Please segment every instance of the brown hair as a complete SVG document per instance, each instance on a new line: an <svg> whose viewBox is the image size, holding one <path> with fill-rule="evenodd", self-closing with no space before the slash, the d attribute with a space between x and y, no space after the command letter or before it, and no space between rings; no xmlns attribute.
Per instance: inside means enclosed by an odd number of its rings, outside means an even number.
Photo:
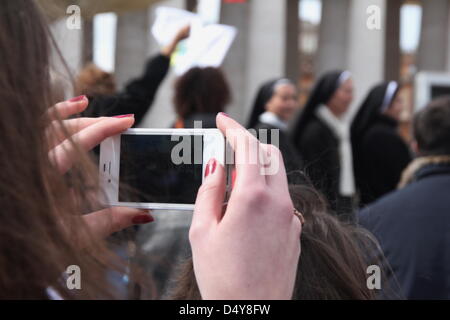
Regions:
<svg viewBox="0 0 450 320"><path fill-rule="evenodd" d="M175 87L174 103L177 115L183 119L195 113L216 113L224 111L225 107L231 100L231 95L228 83L223 73L220 69L212 67L201 68L199 67L193 67L176 80Z"/></svg>
<svg viewBox="0 0 450 320"><path fill-rule="evenodd" d="M326 203L318 192L311 187L303 185L290 186L291 196L295 207L304 215L306 222L303 227L301 237L301 254L299 262L296 282L292 299L374 299L377 292L367 288L367 267L371 264L377 264L384 268L388 266L382 265L374 257L377 253L373 252L379 249L376 245L375 240L365 231L349 224L344 224L334 217L326 212ZM171 298L176 299L202 299L196 283L192 260L188 260L180 267L179 278L174 282ZM374 256L365 253L365 250L372 251Z"/></svg>
<svg viewBox="0 0 450 320"><path fill-rule="evenodd" d="M105 243L90 233L81 216L83 212L91 212L98 204L88 196L96 193L98 188L94 165L86 153L80 151L72 140L72 147L78 151L76 165L63 177L49 159L48 152L55 133L47 128L51 120L46 116L49 107L55 103L50 83L50 49L55 46L47 25L34 1L24 0L5 0L0 5L0 117L0 208L0 299L29 298L48 298L46 291L50 286L65 298L104 298L114 296L106 278L106 271L112 269L123 270L120 262L106 247ZM81 290L68 290L64 276L66 268L72 264L81 268ZM63 123L59 118L59 125L64 129ZM65 135L71 141L66 129Z"/></svg>
<svg viewBox="0 0 450 320"><path fill-rule="evenodd" d="M450 96L444 96L433 100L414 116L413 127L414 137L417 142L419 150L422 156L429 156L450 155Z"/></svg>
<svg viewBox="0 0 450 320"><path fill-rule="evenodd" d="M93 97L105 95L114 95L116 92L116 83L113 74L112 74L101 69L93 63L89 63L80 71L76 78L75 85L75 95L86 95L90 97Z"/></svg>

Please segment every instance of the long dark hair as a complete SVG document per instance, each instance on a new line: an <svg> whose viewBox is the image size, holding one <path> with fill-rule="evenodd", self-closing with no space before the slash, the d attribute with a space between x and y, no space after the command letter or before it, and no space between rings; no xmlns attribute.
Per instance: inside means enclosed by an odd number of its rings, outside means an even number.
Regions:
<svg viewBox="0 0 450 320"><path fill-rule="evenodd" d="M392 297L398 297L394 288L387 283L391 278L391 272L376 241L368 232L353 225L343 223L326 211L327 205L322 196L312 187L305 185L290 186L291 197L296 208L303 213L306 221L303 227L301 237L301 254L298 266L297 277L293 295L293 299L373 299L381 292L367 288L367 266L375 264L382 268L383 289ZM177 279L174 283L171 298L176 299L202 299L197 286L193 269L192 260L187 260L180 266Z"/></svg>
<svg viewBox="0 0 450 320"><path fill-rule="evenodd" d="M91 234L81 216L83 212L89 212L98 206L92 195L98 192L96 169L90 158L73 143L61 119L56 120L77 153L74 167L63 177L50 161L48 154L55 133L49 126L48 108L54 104L55 93L51 89L50 68L50 54L55 47L46 22L34 1L24 0L3 0L0 5L0 108L0 207L0 298L16 299L21 298L31 299L48 298L47 289L52 288L64 298L105 298L114 296L113 290L108 285L105 272L112 269L123 270L120 262L106 247L105 243ZM80 266L82 278L80 290L68 290L64 277L66 269L71 265Z"/></svg>

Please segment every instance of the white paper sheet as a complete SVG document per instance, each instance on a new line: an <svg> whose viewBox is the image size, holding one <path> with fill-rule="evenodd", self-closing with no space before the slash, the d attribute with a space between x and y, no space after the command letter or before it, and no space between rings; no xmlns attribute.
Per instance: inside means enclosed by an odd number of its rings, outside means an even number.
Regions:
<svg viewBox="0 0 450 320"><path fill-rule="evenodd" d="M164 46L170 43L175 37L178 31L183 27L194 22L201 23L201 20L199 16L191 12L179 9L167 7L160 7L156 9L156 18L151 30L153 35L160 46Z"/></svg>
<svg viewBox="0 0 450 320"><path fill-rule="evenodd" d="M157 17L152 29L153 34L160 45L164 45L172 41L179 29L183 27L187 24L191 25L190 37L186 41L184 45L184 49L176 53L176 57L174 65L176 74L180 75L195 66L205 67L209 66L218 67L221 65L237 34L237 29L231 26L216 24L204 24L200 16L187 11L171 8L162 7L157 9Z"/></svg>

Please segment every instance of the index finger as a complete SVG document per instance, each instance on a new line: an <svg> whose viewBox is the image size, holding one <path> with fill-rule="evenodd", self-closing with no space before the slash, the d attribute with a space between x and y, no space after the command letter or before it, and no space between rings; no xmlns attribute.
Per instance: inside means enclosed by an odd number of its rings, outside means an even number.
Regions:
<svg viewBox="0 0 450 320"><path fill-rule="evenodd" d="M65 140L69 136L71 136L93 124L108 119L107 117L91 118L81 117L77 118L59 121L55 119L46 130L46 134L48 138L49 142L49 147L53 148Z"/></svg>
<svg viewBox="0 0 450 320"><path fill-rule="evenodd" d="M75 156L77 152L74 143L78 145L83 151L89 151L105 139L120 133L131 127L134 122L134 117L128 117L126 118L107 118L91 125L75 134L72 139L67 139L50 151L49 154L51 161L57 166L61 173L64 173L68 171L76 158Z"/></svg>
<svg viewBox="0 0 450 320"><path fill-rule="evenodd" d="M265 183L265 179L260 161L260 144L257 138L254 136L247 130L234 120L222 113L219 113L216 118L217 126L225 136L235 153L236 181L236 186L242 183L249 184L247 183L261 182Z"/></svg>

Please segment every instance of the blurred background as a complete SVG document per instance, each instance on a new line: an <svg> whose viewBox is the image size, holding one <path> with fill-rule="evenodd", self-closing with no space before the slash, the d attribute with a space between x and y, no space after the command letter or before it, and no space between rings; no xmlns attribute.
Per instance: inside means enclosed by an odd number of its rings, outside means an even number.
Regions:
<svg viewBox="0 0 450 320"><path fill-rule="evenodd" d="M172 7L196 12L209 22L234 26L239 30L222 66L233 88L233 101L227 112L242 123L247 119L252 100L259 85L268 79L279 76L285 76L298 83L300 107L304 102L314 82L322 72L332 69L347 69L353 73L355 88L354 108L358 105L371 86L382 80L399 80L403 86L402 94L407 106L402 116L404 137L408 140L408 126L413 110L432 96L450 92L449 78L450 64L449 22L450 0L421 1L417 0L163 0L131 0L123 1L111 0L93 1L79 0L65 1L41 0L45 10L52 20L52 29L62 52L74 74L89 61L93 61L104 70L115 73L119 88L132 78L141 73L146 59L160 49L150 31L158 7ZM159 89L155 103L140 126L147 127L169 127L175 118L172 105L172 89L175 76L172 71ZM82 25L80 30L71 30L66 27L67 7L74 3L81 8ZM369 7L374 5L380 10L381 28L369 29L366 22L370 16ZM422 82L416 82L422 72Z"/></svg>

